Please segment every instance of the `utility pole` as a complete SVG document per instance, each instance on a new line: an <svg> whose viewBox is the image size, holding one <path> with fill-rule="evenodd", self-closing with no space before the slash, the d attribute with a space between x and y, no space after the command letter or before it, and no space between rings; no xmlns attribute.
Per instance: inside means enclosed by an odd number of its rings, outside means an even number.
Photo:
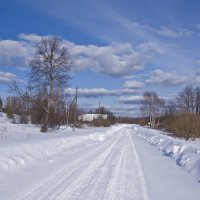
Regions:
<svg viewBox="0 0 200 200"><path fill-rule="evenodd" d="M77 105L78 91L78 87L76 87L76 91L75 96L72 102L68 104L67 117L67 126L69 125L69 121L70 115L71 114L70 112L72 109L73 115L73 120L72 118L73 122L73 131L75 131L76 122L77 114Z"/></svg>
<svg viewBox="0 0 200 200"><path fill-rule="evenodd" d="M77 102L78 92L78 88L76 85L76 93L74 101L74 132L75 130L76 123L77 113Z"/></svg>
<svg viewBox="0 0 200 200"><path fill-rule="evenodd" d="M69 118L70 114L69 116L70 112L70 104L71 103L67 102L67 128L69 125Z"/></svg>
<svg viewBox="0 0 200 200"><path fill-rule="evenodd" d="M100 102L99 100L99 106L98 113L100 116Z"/></svg>

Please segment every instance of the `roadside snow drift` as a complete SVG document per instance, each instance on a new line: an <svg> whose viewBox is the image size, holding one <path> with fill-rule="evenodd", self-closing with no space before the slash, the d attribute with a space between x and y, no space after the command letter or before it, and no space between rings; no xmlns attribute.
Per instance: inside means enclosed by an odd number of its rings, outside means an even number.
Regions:
<svg viewBox="0 0 200 200"><path fill-rule="evenodd" d="M138 137L142 138L152 145L153 146L157 147L160 151L162 151L164 155L169 157L175 160L176 163L183 168L200 182L200 141L186 141L182 139L179 139L171 137L167 135L165 135L166 133L157 130L153 130L137 126L134 129Z"/></svg>
<svg viewBox="0 0 200 200"><path fill-rule="evenodd" d="M6 118L5 114L1 113L0 114L0 170L9 170L22 167L32 163L36 161L44 159L45 157L49 157L58 154L63 151L69 149L78 144L84 143L86 142L94 144L94 143L103 142L107 137L111 137L116 131L122 128L121 126L116 126L106 130L104 129L98 129L78 130L73 133L71 128L63 129L60 130L55 133L50 133L46 134L39 131L39 127L36 127L32 125L16 124L12 124L10 120ZM73 136L76 135L76 137Z"/></svg>

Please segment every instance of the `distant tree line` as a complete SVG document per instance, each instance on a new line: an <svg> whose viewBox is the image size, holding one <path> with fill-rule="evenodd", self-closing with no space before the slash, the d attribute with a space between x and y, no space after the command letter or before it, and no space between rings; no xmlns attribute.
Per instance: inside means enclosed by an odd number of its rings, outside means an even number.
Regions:
<svg viewBox="0 0 200 200"><path fill-rule="evenodd" d="M169 100L165 100L158 96L156 92L150 91L145 91L143 94L143 99L141 102L141 108L142 117L139 123L143 125L148 123L151 128L161 128L173 133L179 137L184 137L185 139L194 138L200 137L200 87L193 87L192 85L188 85L180 91L174 99Z"/></svg>

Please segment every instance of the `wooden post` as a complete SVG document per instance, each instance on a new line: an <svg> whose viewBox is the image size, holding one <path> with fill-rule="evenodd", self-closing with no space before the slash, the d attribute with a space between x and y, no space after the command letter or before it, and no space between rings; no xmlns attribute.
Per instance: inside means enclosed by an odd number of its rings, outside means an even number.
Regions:
<svg viewBox="0 0 200 200"><path fill-rule="evenodd" d="M74 132L75 130L76 125L77 111L77 100L78 92L78 88L76 85L76 92L74 104Z"/></svg>

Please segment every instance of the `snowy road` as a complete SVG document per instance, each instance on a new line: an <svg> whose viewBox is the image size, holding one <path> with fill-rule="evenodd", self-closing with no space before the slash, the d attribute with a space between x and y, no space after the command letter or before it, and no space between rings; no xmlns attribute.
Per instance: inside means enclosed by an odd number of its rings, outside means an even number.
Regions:
<svg viewBox="0 0 200 200"><path fill-rule="evenodd" d="M64 149L60 152L44 158L27 166L14 170L5 172L1 174L0 200L93 200L166 200L170 199L179 200L195 200L200 198L200 185L191 179L173 163L160 156L159 152L136 136L134 127L119 126L111 131L109 137L99 137L106 134L104 132L100 132L87 140L81 140L73 145ZM99 140L93 139L98 136ZM72 136L75 138L79 136Z"/></svg>

